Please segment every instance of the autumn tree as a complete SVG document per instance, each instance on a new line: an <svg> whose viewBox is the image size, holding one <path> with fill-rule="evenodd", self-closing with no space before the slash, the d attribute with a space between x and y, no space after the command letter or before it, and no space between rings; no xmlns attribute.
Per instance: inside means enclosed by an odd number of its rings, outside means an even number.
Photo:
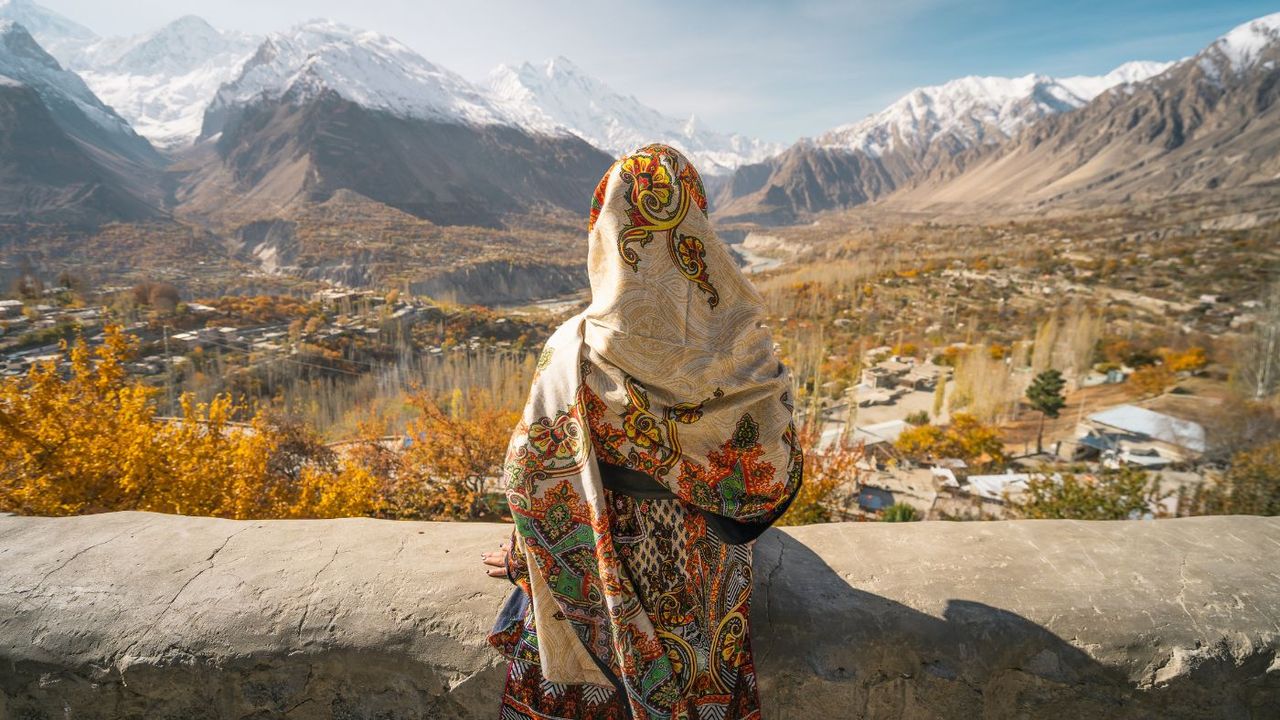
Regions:
<svg viewBox="0 0 1280 720"><path fill-rule="evenodd" d="M1280 393L1280 281L1276 281L1268 288L1254 328L1254 332L1240 343L1235 355L1236 359L1232 371L1233 383L1256 402Z"/></svg>
<svg viewBox="0 0 1280 720"><path fill-rule="evenodd" d="M1003 465L1008 457L994 427L983 423L969 413L954 413L948 426L928 424L904 429L895 443L895 448L910 460L924 462L947 458L959 458L976 467L989 467Z"/></svg>
<svg viewBox="0 0 1280 720"><path fill-rule="evenodd" d="M797 494L776 524L790 526L830 522L839 519L836 514L839 493L843 489L856 487L861 472L860 465L865 456L865 444L837 442L833 447L819 451L816 447L817 433L806 430L801 432L800 440L803 446L808 447L804 460L804 478Z"/></svg>
<svg viewBox="0 0 1280 720"><path fill-rule="evenodd" d="M1037 433L1037 454L1043 452L1042 442L1045 418L1058 418L1061 410L1067 404L1063 392L1065 381L1062 375L1058 370L1051 368L1037 374L1026 390L1026 396L1031 407L1040 413L1040 420Z"/></svg>
<svg viewBox="0 0 1280 720"><path fill-rule="evenodd" d="M474 387L468 394L455 389L446 408L428 392L418 391L408 399L419 415L409 422L406 433L409 446L391 458L380 513L401 518L466 520L483 518L498 519L506 513L494 481L501 476L501 466L511 434L520 417L517 411L497 405L491 395Z"/></svg>
<svg viewBox="0 0 1280 720"><path fill-rule="evenodd" d="M332 457L307 430L285 428L267 414L255 413L247 426L230 421L241 410L225 395L202 404L185 394L181 399L181 417L175 420L158 418L153 400L157 391L128 376L124 368L137 343L115 327L107 327L102 345L92 349L81 339L65 349L69 370L65 375L53 361L36 364L25 376L0 379L0 509L22 514L67 515L119 510L140 510L233 518L330 517L370 514L375 502L376 479L362 468Z"/></svg>
<svg viewBox="0 0 1280 720"><path fill-rule="evenodd" d="M1163 359L1169 370L1175 373L1181 372L1196 373L1204 369L1208 363L1208 359L1205 349L1199 346L1194 346L1181 351L1174 351L1170 350L1163 353Z"/></svg>
<svg viewBox="0 0 1280 720"><path fill-rule="evenodd" d="M1168 365L1161 363L1139 367L1131 374L1128 381L1135 391L1144 396L1159 396L1175 384L1175 377Z"/></svg>

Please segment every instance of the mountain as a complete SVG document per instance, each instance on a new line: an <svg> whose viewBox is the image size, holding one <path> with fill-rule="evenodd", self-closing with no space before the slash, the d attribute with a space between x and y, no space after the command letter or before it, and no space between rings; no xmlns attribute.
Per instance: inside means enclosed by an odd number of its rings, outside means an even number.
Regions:
<svg viewBox="0 0 1280 720"><path fill-rule="evenodd" d="M181 163L188 169L176 196L186 212L220 216L220 221L234 225L286 215L309 203L322 202L345 190L439 224L497 226L509 215L558 207L582 214L593 187L612 159L573 135L531 133L481 89L452 72L431 63L390 37L317 20L265 39L234 80L221 88L206 112L201 136L212 141L195 147Z"/></svg>
<svg viewBox="0 0 1280 720"><path fill-rule="evenodd" d="M82 49L98 40L97 35L91 30L55 12L28 0L0 0L0 21L8 21L21 25L33 36L46 51L65 64Z"/></svg>
<svg viewBox="0 0 1280 720"><path fill-rule="evenodd" d="M565 130L616 156L645 143L659 141L672 144L688 154L704 175L725 175L742 164L757 163L781 151L781 146L742 136L718 133L701 127L694 116L684 120L665 115L643 104L633 96L624 96L582 70L565 58L558 57L538 66L526 63L516 67L501 65L489 74L486 84L497 100L524 126L536 132L549 133Z"/></svg>
<svg viewBox="0 0 1280 720"><path fill-rule="evenodd" d="M0 175L4 180L0 194L0 216L9 221L92 223L117 219L135 219L160 214L160 155L142 138L135 134L125 121L99 100L78 76L62 68L20 24L0 20L0 124Z"/></svg>
<svg viewBox="0 0 1280 720"><path fill-rule="evenodd" d="M1016 78L970 76L951 81L943 85L916 89L885 109L857 123L837 128L817 138L818 145L856 151L875 157L896 151L918 154L939 143L965 147L1002 142L1023 128L1043 118L1082 107L1099 94L1116 85L1144 80L1166 70L1173 63L1139 62L1126 63L1104 76L1078 76L1060 79L1034 74Z"/></svg>
<svg viewBox="0 0 1280 720"><path fill-rule="evenodd" d="M222 85L235 77L240 67L253 53L262 39L239 33L220 31L199 17L184 16L153 32L129 38L101 39L74 52L74 67L97 94L130 122L139 133L160 147L173 147L190 143L199 135L206 107Z"/></svg>
<svg viewBox="0 0 1280 720"><path fill-rule="evenodd" d="M802 140L766 163L740 168L722 190L719 203L722 216L778 222L789 222L802 214L847 207L878 199L974 148L999 144L1035 122L1078 109L1110 87L1143 80L1167 69L1171 63L1135 62L1122 65L1106 75L1057 78L1034 74L1016 78L967 76L941 85L916 89L881 111L861 121L833 129L814 140Z"/></svg>
<svg viewBox="0 0 1280 720"><path fill-rule="evenodd" d="M205 115L204 137L220 131L222 117L238 108L266 99L277 100L284 98L296 104L330 92L362 107L406 118L458 121L483 125L518 124L480 89L453 72L432 63L394 39L376 32L359 30L326 20L316 20L298 26L286 33L271 34L244 65L237 78L220 89Z"/></svg>
<svg viewBox="0 0 1280 720"><path fill-rule="evenodd" d="M129 37L102 37L64 17L28 0L5 0L0 6L0 18L19 22L65 68L76 72L105 103L114 109L155 146L168 148L188 144L198 136L205 108L221 86L236 76L241 65L254 51L262 39L241 33L218 30L196 16L184 16L155 31Z"/></svg>
<svg viewBox="0 0 1280 720"><path fill-rule="evenodd" d="M1274 179L1280 172L1280 18L1279 12L1238 26L1195 55L1148 80L1111 89L1075 112L1052 117L1022 130L1011 141L992 148L979 148L956 158L957 162L941 165L894 201L914 203L1042 203L1073 199L1108 200L1158 196L1212 189Z"/></svg>
<svg viewBox="0 0 1280 720"><path fill-rule="evenodd" d="M71 135L97 147L114 152L135 161L154 165L159 159L153 148L133 131L129 124L96 96L78 75L65 69L35 41L23 26L9 21L0 21L0 73L35 90L46 104L57 122Z"/></svg>

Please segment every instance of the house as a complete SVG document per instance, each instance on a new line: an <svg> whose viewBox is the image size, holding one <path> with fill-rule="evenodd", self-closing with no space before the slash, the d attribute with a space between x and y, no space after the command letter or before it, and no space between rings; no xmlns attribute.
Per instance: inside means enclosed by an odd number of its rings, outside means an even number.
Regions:
<svg viewBox="0 0 1280 720"><path fill-rule="evenodd" d="M1136 406L1125 404L1089 415L1079 429L1077 442L1085 455L1099 454L1105 463L1112 466L1135 465L1151 468L1163 467L1172 463L1194 460L1204 453L1206 446L1206 435L1204 427L1197 423Z"/></svg>
<svg viewBox="0 0 1280 720"><path fill-rule="evenodd" d="M899 378L898 382L901 386L908 387L920 391L935 391L938 381L944 376L945 368L931 363L925 363L913 368Z"/></svg>
<svg viewBox="0 0 1280 720"><path fill-rule="evenodd" d="M1004 504L1007 497L1017 497L1026 491L1031 475L1023 473L1006 473L995 475L969 475L963 489L970 494L989 502Z"/></svg>
<svg viewBox="0 0 1280 720"><path fill-rule="evenodd" d="M854 442L865 442L868 448L881 444L891 445L896 442L901 433L912 426L903 420L892 420L886 422L856 427L853 437Z"/></svg>
<svg viewBox="0 0 1280 720"><path fill-rule="evenodd" d="M7 299L9 300L0 300L0 317L16 317L22 315L23 306L23 302L20 300Z"/></svg>
<svg viewBox="0 0 1280 720"><path fill-rule="evenodd" d="M878 487L865 485L859 490L857 501L859 508L867 512L877 513L893 505L895 501L893 493L886 489Z"/></svg>

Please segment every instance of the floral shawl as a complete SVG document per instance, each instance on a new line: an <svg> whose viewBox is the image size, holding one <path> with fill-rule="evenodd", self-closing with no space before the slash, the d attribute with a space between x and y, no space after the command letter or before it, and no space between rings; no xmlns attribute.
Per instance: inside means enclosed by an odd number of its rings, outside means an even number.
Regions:
<svg viewBox="0 0 1280 720"><path fill-rule="evenodd" d="M571 630L601 671L623 690L635 718L667 718L684 691L678 676L679 650L641 602L635 582L622 568L611 530L610 508L597 460L638 470L658 480L684 501L706 512L747 523L772 524L800 484L803 457L793 427L789 376L762 321L763 301L710 227L703 184L690 162L674 148L652 144L622 158L610 168L594 193L588 226L591 305L554 332L541 355L526 409L513 435L503 469L515 525L517 581L532 602L543 656L548 652L543 618L552 618ZM490 635L490 641L507 655L537 662L538 648L520 647L518 628ZM727 617L704 633L745 632L746 618ZM563 672L564 664L542 657L543 671ZM593 682L589 671L577 680Z"/></svg>

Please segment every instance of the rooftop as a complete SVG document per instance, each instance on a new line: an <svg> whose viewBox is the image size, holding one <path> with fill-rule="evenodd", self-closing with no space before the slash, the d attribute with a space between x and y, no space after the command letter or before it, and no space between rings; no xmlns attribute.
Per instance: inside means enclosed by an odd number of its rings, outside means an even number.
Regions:
<svg viewBox="0 0 1280 720"><path fill-rule="evenodd" d="M1200 424L1166 415L1133 405L1122 405L1087 416L1092 422L1125 432L1144 436L1198 452L1205 451L1205 430Z"/></svg>

